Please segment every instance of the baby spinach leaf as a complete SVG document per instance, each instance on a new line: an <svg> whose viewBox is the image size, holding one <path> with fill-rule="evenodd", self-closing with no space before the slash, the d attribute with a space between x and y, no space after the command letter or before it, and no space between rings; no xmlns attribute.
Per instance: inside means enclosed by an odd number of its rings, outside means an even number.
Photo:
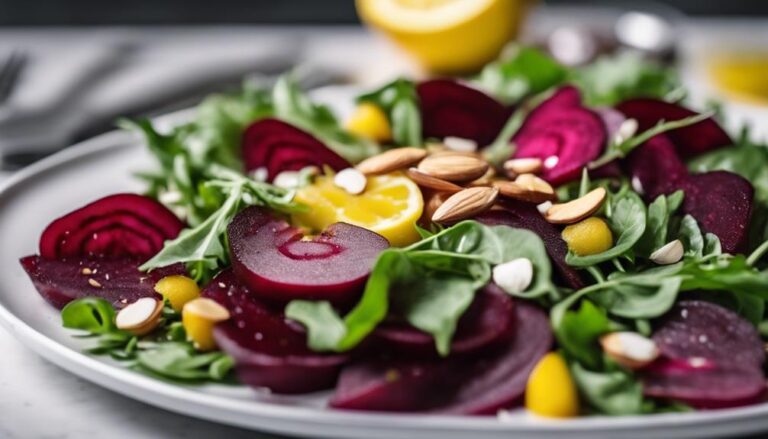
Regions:
<svg viewBox="0 0 768 439"><path fill-rule="evenodd" d="M103 298L88 297L82 299L71 301L62 309L61 313L62 323L65 328L82 330L94 334L106 334L117 330L114 323L116 314L111 304Z"/></svg>
<svg viewBox="0 0 768 439"><path fill-rule="evenodd" d="M605 313L588 300L582 300L580 308L576 311L565 311L560 318L551 318L558 343L565 352L567 356L591 368L598 368L602 360L602 352L598 344L598 337L610 331L610 322Z"/></svg>
<svg viewBox="0 0 768 439"><path fill-rule="evenodd" d="M586 267L607 261L629 253L644 233L646 228L646 207L638 195L631 191L626 191L623 196L613 197L611 204L610 214L607 219L610 229L617 238L613 247L601 253L585 256L579 256L569 251L565 261L570 265L580 267Z"/></svg>
<svg viewBox="0 0 768 439"><path fill-rule="evenodd" d="M630 415L643 414L645 406L641 384L636 378L626 371L617 368L609 371L591 371L577 363L572 363L571 370L574 379L581 394L588 404L600 413L611 415Z"/></svg>
<svg viewBox="0 0 768 439"><path fill-rule="evenodd" d="M168 379L187 381L220 380L227 374L234 364L231 358L221 352L199 353L188 343L169 342L160 344L154 349L139 352L137 356L137 365L142 368L152 373Z"/></svg>
<svg viewBox="0 0 768 439"><path fill-rule="evenodd" d="M684 191L677 191L669 195L660 195L648 206L647 215L647 224L646 229L642 237L638 242L635 248L636 252L644 257L648 257L652 253L667 243L669 224L669 219L677 210L683 201Z"/></svg>
<svg viewBox="0 0 768 439"><path fill-rule="evenodd" d="M308 340L308 344L314 351L333 351L344 336L346 332L346 328L343 321L332 307L328 301L316 301L294 300L289 303L285 310L285 316L290 319L300 322L307 328Z"/></svg>
<svg viewBox="0 0 768 439"><path fill-rule="evenodd" d="M374 91L357 97L357 102L370 102L382 109L387 116L391 126L393 140L397 145L408 146L419 146L423 144L421 122L421 118L415 84L411 81L403 78L399 78Z"/></svg>
<svg viewBox="0 0 768 439"><path fill-rule="evenodd" d="M705 244L704 237L695 219L689 215L685 215L682 219L678 233L678 237L682 242L685 249L685 255L693 257L702 257L703 255Z"/></svg>
<svg viewBox="0 0 768 439"><path fill-rule="evenodd" d="M678 294L682 280L678 275L660 279L650 279L646 277L637 279L629 279L614 286L597 291L590 296L594 301L610 311L614 315L634 319L647 319L659 317L668 311L673 306Z"/></svg>

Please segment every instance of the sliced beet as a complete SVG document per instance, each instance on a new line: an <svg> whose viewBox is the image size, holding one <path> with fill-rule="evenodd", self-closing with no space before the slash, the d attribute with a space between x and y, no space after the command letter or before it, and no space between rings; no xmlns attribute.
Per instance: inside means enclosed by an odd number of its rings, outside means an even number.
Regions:
<svg viewBox="0 0 768 439"><path fill-rule="evenodd" d="M468 354L480 351L493 346L505 337L507 332L512 330L514 321L512 311L513 303L512 299L494 284L490 284L479 292L471 305L460 319L452 341L450 351L452 355ZM438 354L435 348L434 338L430 335L421 331L406 323L398 322L388 322L379 326L373 336L385 346L396 352L416 356L429 356L436 357Z"/></svg>
<svg viewBox="0 0 768 439"><path fill-rule="evenodd" d="M132 257L145 259L154 255L163 247L165 241L176 237L185 225L170 210L151 198L135 194L123 193L104 197L55 220L44 230L40 239L40 253L42 257L52 259L71 257L100 257L117 258Z"/></svg>
<svg viewBox="0 0 768 439"><path fill-rule="evenodd" d="M363 228L343 223L337 223L330 226L321 234L310 240L305 240L302 231L292 227L285 221L271 216L266 209L251 207L238 214L228 226L227 233L234 272L257 296L270 301L284 302L295 299L307 299L328 300L335 303L348 303L359 295L379 253L389 246L388 241L380 235Z"/></svg>
<svg viewBox="0 0 768 439"><path fill-rule="evenodd" d="M276 393L305 393L333 387L341 366L347 359L346 355L314 353L308 349L306 333L301 326L286 319L282 313L259 301L234 275L230 269L218 274L201 294L218 302L229 310L232 318L216 326L214 336L218 346L235 360L238 377L245 384L255 387L265 387Z"/></svg>
<svg viewBox="0 0 768 439"><path fill-rule="evenodd" d="M491 210L477 216L475 220L487 225L505 225L510 227L527 229L537 234L543 241L548 254L561 281L566 285L577 290L585 286L578 272L564 261L568 251L567 245L563 239L559 230L553 225L546 221L533 204L510 200L501 202L502 209Z"/></svg>
<svg viewBox="0 0 768 439"><path fill-rule="evenodd" d="M528 376L537 362L551 347L553 339L548 320L543 311L533 305L520 301L513 307L515 330L507 333L508 339L495 351L480 356L460 357L438 360L408 360L400 356L396 359L384 357L368 357L351 364L343 369L334 395L330 402L332 407L355 410L390 411L426 411L467 415L478 414L495 414L497 410L519 404L524 392Z"/></svg>
<svg viewBox="0 0 768 439"><path fill-rule="evenodd" d="M666 133L675 146L679 154L684 157L691 157L721 147L732 145L733 142L729 136L712 117L692 125L670 131ZM620 103L616 108L629 118L637 119L639 131L644 131L651 128L661 121L674 121L697 115L697 113L679 105L652 98L635 98Z"/></svg>
<svg viewBox="0 0 768 439"><path fill-rule="evenodd" d="M424 138L432 137L441 139L445 137L452 136L474 140L478 145L483 146L491 144L506 122L511 113L509 109L499 102L479 90L449 79L436 79L420 83L417 87L417 92L420 102Z"/></svg>
<svg viewBox="0 0 768 439"><path fill-rule="evenodd" d="M321 169L326 166L338 171L350 167L351 164L310 134L291 125L276 119L262 119L250 125L244 133L242 145L242 154L247 173L263 167L267 170L267 180L271 182L281 171L296 171L308 166L316 166Z"/></svg>
<svg viewBox="0 0 768 439"><path fill-rule="evenodd" d="M649 396L680 401L701 408L731 407L751 403L759 399L765 393L765 380L762 370L762 365L765 359L764 346L754 326L733 312L713 303L701 301L684 301L677 304L665 317L653 336L663 358L643 373L644 393Z"/></svg>
<svg viewBox="0 0 768 439"><path fill-rule="evenodd" d="M626 168L635 188L640 189L646 200L650 201L662 194L674 192L688 176L687 168L677 154L674 145L669 138L662 134L654 137L630 153L625 162Z"/></svg>
<svg viewBox="0 0 768 439"><path fill-rule="evenodd" d="M754 195L754 189L750 182L737 174L725 171L713 171L707 173L689 176L680 186L685 193L682 211L693 216L704 231L717 235L720 240L723 251L732 254L744 252L748 246L748 239Z"/></svg>
<svg viewBox="0 0 768 439"><path fill-rule="evenodd" d="M88 297L99 297L110 301L116 308L120 308L141 298L158 296L154 289L155 283L164 276L187 273L181 263L144 273L138 270L141 260L133 259L92 259L77 257L55 260L43 258L39 256L28 256L19 260L22 266L43 298L53 306L60 309L72 300Z"/></svg>
<svg viewBox="0 0 768 439"><path fill-rule="evenodd" d="M563 87L532 111L512 140L516 146L515 158L537 157L544 160L545 165L542 177L554 185L559 185L579 178L583 168L590 162L599 157L607 143L606 127L600 115L582 106L579 91L573 87Z"/></svg>

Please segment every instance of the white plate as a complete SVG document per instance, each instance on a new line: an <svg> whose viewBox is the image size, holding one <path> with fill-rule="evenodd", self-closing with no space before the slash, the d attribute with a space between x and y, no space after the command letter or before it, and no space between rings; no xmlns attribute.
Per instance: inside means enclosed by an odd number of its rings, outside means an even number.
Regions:
<svg viewBox="0 0 768 439"><path fill-rule="evenodd" d="M241 387L211 386L182 386L161 381L127 370L111 360L82 354L81 349L88 343L74 338L60 326L59 314L39 296L18 263L20 257L36 252L39 234L52 219L101 196L122 191L138 191L142 187L132 176L133 172L147 168L152 163L137 137L124 132L113 132L82 143L47 159L21 172L5 185L0 194L0 262L6 269L0 280L0 321L23 343L50 361L79 376L116 392L178 413L257 430L310 437L347 438L505 438L518 437L555 438L637 437L653 438L719 436L750 433L768 429L768 404L728 410L693 413L666 414L642 417L593 417L562 421L536 419L520 411L500 419L493 417L460 417L358 413L323 409L325 394L293 397L278 397ZM185 114L176 114L162 118L161 123L172 123L185 119Z"/></svg>

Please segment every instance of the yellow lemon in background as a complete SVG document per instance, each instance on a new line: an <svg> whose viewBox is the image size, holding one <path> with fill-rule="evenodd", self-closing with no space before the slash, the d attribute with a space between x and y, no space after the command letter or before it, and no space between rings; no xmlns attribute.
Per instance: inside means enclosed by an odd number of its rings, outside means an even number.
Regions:
<svg viewBox="0 0 768 439"><path fill-rule="evenodd" d="M735 53L723 56L715 56L709 63L709 70L711 78L718 88L733 97L747 100L762 104L768 103L768 52L756 52L754 53Z"/></svg>
<svg viewBox="0 0 768 439"><path fill-rule="evenodd" d="M356 0L357 9L362 21L382 31L413 56L428 70L441 73L464 73L477 70L497 57L505 44L516 37L532 0Z"/></svg>

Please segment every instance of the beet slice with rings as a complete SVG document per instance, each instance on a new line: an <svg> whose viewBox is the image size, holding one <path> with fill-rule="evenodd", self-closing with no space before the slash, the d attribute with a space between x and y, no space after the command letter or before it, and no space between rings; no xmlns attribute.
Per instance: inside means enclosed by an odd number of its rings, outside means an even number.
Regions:
<svg viewBox="0 0 768 439"><path fill-rule="evenodd" d="M681 301L663 319L653 336L663 357L642 373L645 394L649 396L680 401L698 408L711 408L732 407L757 402L765 393L766 386L762 368L765 357L764 346L754 326L735 313L718 305L703 301Z"/></svg>
<svg viewBox="0 0 768 439"><path fill-rule="evenodd" d="M724 252L734 254L746 251L748 244L748 239L754 196L754 188L748 180L736 174L725 171L714 171L690 176L679 187L685 191L682 211L694 217L704 231L718 235Z"/></svg>
<svg viewBox="0 0 768 439"><path fill-rule="evenodd" d="M149 273L140 272L138 268L142 261L135 259L94 259L79 257L74 257L55 260L33 255L20 259L21 264L42 297L53 306L60 309L73 300L88 297L98 297L108 300L114 307L119 309L143 297L160 297L154 290L154 284L165 276L187 274L183 264L177 264L157 269Z"/></svg>
<svg viewBox="0 0 768 439"><path fill-rule="evenodd" d="M451 355L458 355L474 353L491 347L504 338L507 332L513 329L513 300L494 284L489 284L477 294L471 305L460 319L452 341L450 351ZM423 332L404 322L386 322L379 326L374 333L374 338L381 342L383 347L390 349L395 352L413 356L428 357L437 357L434 339L431 335Z"/></svg>
<svg viewBox="0 0 768 439"><path fill-rule="evenodd" d="M654 137L630 153L624 163L632 182L633 188L642 194L647 201L651 201L662 194L667 194L676 191L688 176L688 171L685 165L676 153L675 146L667 136L661 134Z"/></svg>
<svg viewBox="0 0 768 439"><path fill-rule="evenodd" d="M490 210L475 217L474 219L486 225L505 225L510 227L527 229L537 234L543 241L549 257L553 264L560 281L567 286L576 289L583 288L585 284L577 270L573 268L564 261L568 251L567 245L563 239L559 229L545 220L534 204L510 200L503 200L497 203L503 208Z"/></svg>
<svg viewBox="0 0 768 439"><path fill-rule="evenodd" d="M282 313L259 301L254 294L243 285L230 270L226 270L213 279L201 294L216 301L229 310L232 318L215 326L214 333L215 341L221 349L235 360L237 375L244 384L257 388L265 387L276 393L294 394L311 392L334 387L341 366L347 359L346 355L317 353L308 349L306 333L302 326L286 319Z"/></svg>
<svg viewBox="0 0 768 439"><path fill-rule="evenodd" d="M84 256L91 257L122 258L126 257L147 258L152 256L162 249L165 241L176 237L185 226L169 209L151 198L137 194L121 193L102 198L57 219L47 226L41 236L39 245L41 257L52 259Z"/></svg>
<svg viewBox="0 0 768 439"><path fill-rule="evenodd" d="M671 139L681 157L688 158L715 149L733 144L732 139L712 117L695 124L664 133ZM680 105L653 98L635 98L623 102L617 105L616 109L622 112L626 117L636 119L638 123L638 131L644 131L651 128L661 121L675 121L699 114Z"/></svg>
<svg viewBox="0 0 768 439"><path fill-rule="evenodd" d="M600 115L582 106L579 90L569 86L560 89L551 97L531 112L520 129L515 135L512 140L517 147L513 157L518 158L536 157L544 160L543 178L555 186L578 179L584 167L590 162L598 158L606 146L607 140L606 127Z"/></svg>
<svg viewBox="0 0 768 439"><path fill-rule="evenodd" d="M522 301L516 301L513 309L515 330L507 332L507 338L498 349L481 356L459 357L440 360L411 359L386 357L367 357L352 363L343 369L334 395L330 401L331 407L354 410L385 411L424 411L465 415L494 414L500 409L515 406L521 402L528 377L538 361L551 349L553 338L547 317L543 311L535 306Z"/></svg>
<svg viewBox="0 0 768 439"><path fill-rule="evenodd" d="M321 169L326 165L336 171L351 167L350 163L310 134L289 124L276 119L267 118L253 123L244 131L242 146L242 154L246 171L250 172L262 168L267 169L267 181L271 182L281 171L296 171L308 166L315 166Z"/></svg>
<svg viewBox="0 0 768 439"><path fill-rule="evenodd" d="M451 79L435 79L422 82L417 85L416 89L420 102L423 134L426 139L432 137L440 139L451 136L474 140L481 147L492 143L505 124L512 112L507 107L481 91Z"/></svg>
<svg viewBox="0 0 768 439"><path fill-rule="evenodd" d="M262 208L250 207L237 214L227 229L227 233L233 269L236 275L260 298L277 302L285 302L295 299L327 300L337 304L349 303L359 296L379 253L389 247L388 241L382 236L363 228L344 223L333 224L319 235L310 240L305 239L302 231L289 225L286 221L275 218Z"/></svg>

